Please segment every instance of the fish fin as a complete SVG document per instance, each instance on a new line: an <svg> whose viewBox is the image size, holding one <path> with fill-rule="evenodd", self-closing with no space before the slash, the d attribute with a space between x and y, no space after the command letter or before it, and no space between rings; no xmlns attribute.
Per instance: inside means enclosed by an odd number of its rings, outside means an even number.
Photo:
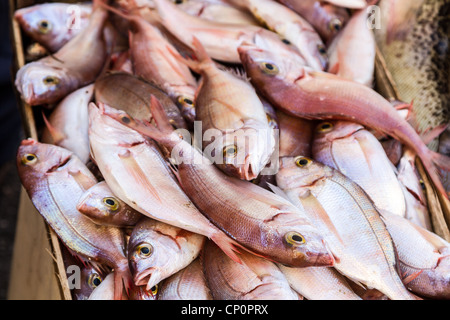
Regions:
<svg viewBox="0 0 450 320"><path fill-rule="evenodd" d="M114 300L122 300L123 292L124 288L128 297L129 295L129 291L132 286L132 276L127 263L125 266L125 263L123 267L118 267L114 269Z"/></svg>
<svg viewBox="0 0 450 320"><path fill-rule="evenodd" d="M285 199L290 202L292 202L291 201L285 192L280 188L279 187L272 184L268 182L266 182L267 186L269 187L272 192L281 197Z"/></svg>
<svg viewBox="0 0 450 320"><path fill-rule="evenodd" d="M214 63L208 54L200 41L197 37L193 36L192 44L193 48L194 59L187 59L183 57L180 53L175 51L168 46L167 49L174 57L184 64L197 73L200 73L204 65L209 65Z"/></svg>
<svg viewBox="0 0 450 320"><path fill-rule="evenodd" d="M424 270L420 270L420 271L413 273L410 275L402 278L402 282L406 285L408 284L417 278Z"/></svg>
<svg viewBox="0 0 450 320"><path fill-rule="evenodd" d="M242 264L241 260L237 254L241 254L240 253L237 248L238 247L243 249L247 249L240 245L239 243L232 239L224 233L222 232L218 232L211 236L211 240L229 257L234 261L240 264Z"/></svg>
<svg viewBox="0 0 450 320"><path fill-rule="evenodd" d="M430 128L426 130L425 130L420 134L422 141L426 144L428 144L435 139L441 135L449 126L449 124L444 123L432 129Z"/></svg>
<svg viewBox="0 0 450 320"><path fill-rule="evenodd" d="M53 126L49 121L45 115L43 111L42 113L42 115L46 128L47 128L49 133L53 140L53 144L55 144L57 145L62 141L67 138L65 134Z"/></svg>

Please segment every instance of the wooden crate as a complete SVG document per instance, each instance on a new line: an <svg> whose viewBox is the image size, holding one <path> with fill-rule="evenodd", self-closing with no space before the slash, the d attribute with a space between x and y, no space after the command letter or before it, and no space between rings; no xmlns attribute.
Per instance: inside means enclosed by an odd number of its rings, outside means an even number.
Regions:
<svg viewBox="0 0 450 320"><path fill-rule="evenodd" d="M8 295L8 299L72 300L61 250L61 244L55 233L46 224L31 202L26 192L22 190L19 208L10 282ZM450 202L436 193L435 189L424 170L419 159L417 165L426 187L426 194L434 231L446 240L450 242ZM8 0L10 4L11 32L14 55L13 76L19 68L25 64L23 40L23 34L19 26L12 18L13 12L17 9L39 3L56 1L58 0ZM385 65L382 55L377 51L376 66L377 90L388 99L397 99L396 87ZM38 140L38 128L37 124L42 119L38 119L32 107L23 102L17 93L17 98L26 136ZM78 2L71 0L60 0L66 2Z"/></svg>

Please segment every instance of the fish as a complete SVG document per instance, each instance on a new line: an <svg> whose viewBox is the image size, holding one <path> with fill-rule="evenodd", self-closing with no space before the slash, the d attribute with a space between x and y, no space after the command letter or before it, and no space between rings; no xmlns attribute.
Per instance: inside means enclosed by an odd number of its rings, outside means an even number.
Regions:
<svg viewBox="0 0 450 320"><path fill-rule="evenodd" d="M119 110L123 110L139 119L146 120L150 120L152 116L149 110L149 103L151 95L158 97L163 105L172 125L178 129L187 129L188 127L186 122L177 106L169 96L156 86L143 79L131 74L124 72L110 72L96 79L94 95L96 103L103 103Z"/></svg>
<svg viewBox="0 0 450 320"><path fill-rule="evenodd" d="M229 2L238 4L243 6L257 18L262 24L267 26L271 30L277 33L282 37L283 41L291 44L297 48L307 63L312 69L321 71L326 69L328 65L328 60L327 49L320 36L309 22L295 12L283 5L272 0L229 0Z"/></svg>
<svg viewBox="0 0 450 320"><path fill-rule="evenodd" d="M114 272L110 272L105 278L92 292L89 296L87 300L116 300L114 296ZM124 292L123 292L121 301L122 300L129 300L129 299L128 295Z"/></svg>
<svg viewBox="0 0 450 320"><path fill-rule="evenodd" d="M124 232L119 228L99 226L76 210L77 201L83 192L97 183L96 179L76 155L68 150L54 145L41 143L29 138L22 141L17 152L17 165L19 177L23 186L34 205L49 227L53 229L57 236L70 250L87 264L93 265L98 270L102 264L115 270L114 283L114 298L120 301L124 287L126 289L131 280L131 276L128 266L128 260L124 252L125 244Z"/></svg>
<svg viewBox="0 0 450 320"><path fill-rule="evenodd" d="M277 188L297 206L303 209L324 237L334 255L337 259L334 268L351 280L366 287L376 289L383 293L393 300L419 300L416 296L409 292L403 283L397 270L398 262L393 241L375 205L361 187L337 170L309 158L301 156L287 158L283 158L277 176Z"/></svg>
<svg viewBox="0 0 450 320"><path fill-rule="evenodd" d="M173 163L176 167L176 176L178 181L186 194L192 202L206 217L238 243L239 247L256 255L293 267L320 266L333 266L335 260L326 243L320 234L306 217L304 213L287 200L265 189L247 181L228 176L221 171L206 157L199 150L195 148L170 126L161 105L156 98L152 97L151 109L157 126L134 119L120 111L116 112L112 109L104 111L105 115L118 122L156 141L167 148L172 155Z"/></svg>
<svg viewBox="0 0 450 320"><path fill-rule="evenodd" d="M422 0L416 1L398 0L394 1L380 0L378 4L378 16L380 28L374 29L375 37L379 50L385 61L386 67L392 78L399 99L408 102L413 102L413 109L418 122L418 131L422 132L450 122L450 91L448 84L450 65L450 52L448 44L449 30L447 26L450 7L448 1L442 0ZM438 151L438 139L434 139L428 145L431 150Z"/></svg>
<svg viewBox="0 0 450 320"><path fill-rule="evenodd" d="M107 19L107 11L100 6L96 5L94 10L89 19L89 24L78 34L55 53L38 60L26 64L19 69L16 74L15 85L23 101L32 106L56 103L70 93L79 88L92 83L101 72L104 67L108 52L108 49L103 34L104 25Z"/></svg>
<svg viewBox="0 0 450 320"><path fill-rule="evenodd" d="M213 300L210 290L207 285L205 277L203 272L203 268L199 257L183 269L164 280L160 286L159 295L159 300Z"/></svg>
<svg viewBox="0 0 450 320"><path fill-rule="evenodd" d="M144 218L136 225L131 234L128 245L128 258L135 285L140 286L146 286L146 290L150 290L151 288L170 276L188 266L193 260L197 258L203 246L205 240L204 236L194 233L148 218Z"/></svg>
<svg viewBox="0 0 450 320"><path fill-rule="evenodd" d="M229 255L238 261L239 259L235 252L237 243L212 223L202 214L185 193L179 184L169 164L157 144L152 140L146 139L143 135L106 115L105 113L121 113L122 111L100 104L98 108L93 102L89 106L89 134L92 156L103 175L106 182L115 195L131 207L149 218L210 238L215 242Z"/></svg>
<svg viewBox="0 0 450 320"><path fill-rule="evenodd" d="M343 78L361 83L369 87L373 87L374 81L375 62L376 52L376 43L374 33L372 29L368 28L367 23L369 16L368 10L364 8L353 13L345 26L332 41L328 47L329 63L328 72L335 74Z"/></svg>
<svg viewBox="0 0 450 320"><path fill-rule="evenodd" d="M92 3L88 2L83 2L76 4L58 2L52 3L41 3L18 9L14 13L14 18L18 23L23 31L32 39L47 49L51 53L57 52L60 49L70 40L82 31L88 25L90 17L92 13Z"/></svg>
<svg viewBox="0 0 450 320"><path fill-rule="evenodd" d="M88 104L93 100L94 94L94 85L90 84L74 91L63 98L52 111L48 118L44 115L45 126L42 133L41 141L45 143L58 145L74 152L82 162L86 164L90 159L90 153L88 133Z"/></svg>
<svg viewBox="0 0 450 320"><path fill-rule="evenodd" d="M263 103L254 88L245 77L236 72L218 67L213 60L209 57L204 48L198 40L194 38L195 55L197 60L189 60L183 59L184 63L201 76L200 85L195 95L196 115L196 124L201 124L202 138L202 149L224 173L240 179L251 180L256 178L266 166L274 152L276 143L275 136L276 132L270 127Z"/></svg>
<svg viewBox="0 0 450 320"><path fill-rule="evenodd" d="M95 223L108 226L122 227L135 226L139 220L144 216L132 208L116 196L113 193L105 181L101 181L84 192L79 199L77 205L77 210L89 218Z"/></svg>
<svg viewBox="0 0 450 320"><path fill-rule="evenodd" d="M316 124L312 121L292 116L280 110L276 110L279 127L279 132L280 136L279 141L279 157L286 157L295 156L301 154L310 157L312 156L312 141Z"/></svg>
<svg viewBox="0 0 450 320"><path fill-rule="evenodd" d="M321 163L340 171L343 174L361 187L368 195L378 209L385 210L400 216L405 217L406 213L406 206L405 199L401 185L396 174L396 169L391 163L378 139L361 125L356 123L345 121L326 121L318 124L315 130L315 134L312 145L312 158Z"/></svg>
<svg viewBox="0 0 450 320"><path fill-rule="evenodd" d="M405 149L397 167L397 178L402 188L404 194L406 206L405 218L425 229L432 231L432 226L430 214L427 201L423 187L423 183L415 165L415 155L409 149Z"/></svg>
<svg viewBox="0 0 450 320"><path fill-rule="evenodd" d="M272 103L275 107L295 116L307 119L328 120L345 120L357 123L398 140L413 150L422 162L437 190L444 198L448 198L437 171L439 167L446 171L450 170L450 158L429 149L420 136L407 120L401 117L389 101L373 89L359 83L349 80L345 80L337 76L325 72L311 71L302 66L291 61L286 57L282 58L272 53L266 48L259 47L249 44L243 44L238 49L246 72L255 88Z"/></svg>
<svg viewBox="0 0 450 320"><path fill-rule="evenodd" d="M286 6L296 12L310 23L322 38L325 43L330 42L343 28L349 19L349 15L346 9L324 1L314 0L304 0L300 1L294 0L276 0L280 3Z"/></svg>
<svg viewBox="0 0 450 320"><path fill-rule="evenodd" d="M247 252L241 253L242 263L240 264L235 262L225 255L221 251L213 242L206 241L201 257L205 278L212 295L215 300L298 300L298 296L291 288L286 278L278 268L276 264L272 262Z"/></svg>
<svg viewBox="0 0 450 320"><path fill-rule="evenodd" d="M210 0L185 0L176 2L178 8L191 15L204 19L217 22L234 24L245 25L259 25L258 21L250 14L232 5L228 1Z"/></svg>
<svg viewBox="0 0 450 320"><path fill-rule="evenodd" d="M339 273L335 268L323 267L295 268L291 268L281 265L277 265L285 276L291 287L297 292L309 300L362 300L353 290L344 276Z"/></svg>
<svg viewBox="0 0 450 320"><path fill-rule="evenodd" d="M260 26L248 25L240 25L231 23L221 23L192 16L179 9L175 4L167 0L154 0L157 12L160 18L161 24L174 36L180 41L190 48L194 50L193 43L195 37L201 42L209 56L214 60L224 63L235 64L240 64L241 62L237 49L240 44L246 41L257 44L264 43L271 46L272 49L281 55L293 56L300 64L305 64L305 61L296 48L283 42L281 38L275 33Z"/></svg>
<svg viewBox="0 0 450 320"><path fill-rule="evenodd" d="M130 15L124 14L109 6L109 10L129 20L129 26L130 57L135 75L157 86L176 102L180 108L182 114L189 123L193 123L195 119L195 108L193 102L197 87L197 81L187 66L179 61L173 53L178 51L162 33L158 28L139 15Z"/></svg>
<svg viewBox="0 0 450 320"><path fill-rule="evenodd" d="M404 218L393 215L387 212L383 212L382 215L388 230L391 235L397 250L400 270L406 287L416 294L422 297L436 299L444 299L448 300L450 297L450 244L442 238L432 232L427 230Z"/></svg>

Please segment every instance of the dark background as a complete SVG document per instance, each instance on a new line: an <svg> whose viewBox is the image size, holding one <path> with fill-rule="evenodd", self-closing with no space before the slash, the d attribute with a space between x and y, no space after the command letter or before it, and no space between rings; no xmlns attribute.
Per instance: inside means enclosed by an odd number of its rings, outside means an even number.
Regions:
<svg viewBox="0 0 450 320"><path fill-rule="evenodd" d="M13 251L16 222L21 186L17 173L15 162L15 155L20 141L24 137L20 115L12 81L11 69L12 61L12 48L10 36L9 10L8 1L4 0L0 0L0 30L3 30L1 38L0 53L0 299L6 301L7 297L11 260Z"/></svg>

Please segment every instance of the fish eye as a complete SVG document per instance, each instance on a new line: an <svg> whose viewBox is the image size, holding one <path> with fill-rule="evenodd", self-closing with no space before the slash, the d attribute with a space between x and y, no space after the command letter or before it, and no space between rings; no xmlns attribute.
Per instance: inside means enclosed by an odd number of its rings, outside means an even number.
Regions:
<svg viewBox="0 0 450 320"><path fill-rule="evenodd" d="M140 244L136 249L136 252L139 256L143 258L147 258L152 254L153 250L153 249L151 245L146 243L142 243L144 244Z"/></svg>
<svg viewBox="0 0 450 320"><path fill-rule="evenodd" d="M291 231L293 232L289 232L285 235L285 239L287 243L293 246L299 246L305 244L306 242L305 238L299 233L297 232Z"/></svg>
<svg viewBox="0 0 450 320"><path fill-rule="evenodd" d="M119 203L115 198L111 197L104 197L102 201L110 210L114 211L118 210L119 206Z"/></svg>
<svg viewBox="0 0 450 320"><path fill-rule="evenodd" d="M96 273L94 273L90 275L88 279L88 285L93 289L94 289L100 285L102 281L102 280L98 274Z"/></svg>
<svg viewBox="0 0 450 320"><path fill-rule="evenodd" d="M266 113L266 115L268 122L269 126L273 128L277 128L277 123L275 119L270 116L270 115Z"/></svg>
<svg viewBox="0 0 450 320"><path fill-rule="evenodd" d="M150 290L150 294L153 296L155 296L158 292L158 285L154 285Z"/></svg>
<svg viewBox="0 0 450 320"><path fill-rule="evenodd" d="M288 45L291 45L291 42L287 39L282 39L282 42Z"/></svg>
<svg viewBox="0 0 450 320"><path fill-rule="evenodd" d="M59 82L59 78L52 76L48 76L43 79L44 84L49 85L57 85Z"/></svg>
<svg viewBox="0 0 450 320"><path fill-rule="evenodd" d="M341 20L336 18L334 19L332 19L329 24L329 30L333 32L339 32L342 28L343 25Z"/></svg>
<svg viewBox="0 0 450 320"><path fill-rule="evenodd" d="M132 121L131 120L129 117L125 116L124 115L121 119L122 122L126 124L128 124Z"/></svg>
<svg viewBox="0 0 450 320"><path fill-rule="evenodd" d="M329 132L333 130L333 124L329 122L325 122L320 124L319 125L317 129L318 132L325 133Z"/></svg>
<svg viewBox="0 0 450 320"><path fill-rule="evenodd" d="M174 0L173 2L176 4L182 4L186 2L188 0Z"/></svg>
<svg viewBox="0 0 450 320"><path fill-rule="evenodd" d="M321 44L320 43L317 47L319 53L323 56L327 55L327 51L325 46Z"/></svg>
<svg viewBox="0 0 450 320"><path fill-rule="evenodd" d="M32 165L32 164L36 163L37 159L37 156L34 154L25 154L22 158L22 164L28 165Z"/></svg>
<svg viewBox="0 0 450 320"><path fill-rule="evenodd" d="M47 19L46 21L45 19L38 22L38 29L40 33L44 34L48 33L51 28L51 24Z"/></svg>
<svg viewBox="0 0 450 320"><path fill-rule="evenodd" d="M275 64L267 62L262 62L260 65L261 70L265 73L269 75L275 75L279 73L279 69Z"/></svg>
<svg viewBox="0 0 450 320"><path fill-rule="evenodd" d="M184 106L190 107L194 107L194 103L193 99L190 98L185 96L179 96L177 100L179 104L183 105Z"/></svg>
<svg viewBox="0 0 450 320"><path fill-rule="evenodd" d="M235 145L228 145L230 146L225 146L223 149L223 156L226 157L235 157L237 153L237 146Z"/></svg>
<svg viewBox="0 0 450 320"><path fill-rule="evenodd" d="M306 157L300 156L295 159L295 163L297 166L302 168L308 166L311 162L312 164L312 160Z"/></svg>

